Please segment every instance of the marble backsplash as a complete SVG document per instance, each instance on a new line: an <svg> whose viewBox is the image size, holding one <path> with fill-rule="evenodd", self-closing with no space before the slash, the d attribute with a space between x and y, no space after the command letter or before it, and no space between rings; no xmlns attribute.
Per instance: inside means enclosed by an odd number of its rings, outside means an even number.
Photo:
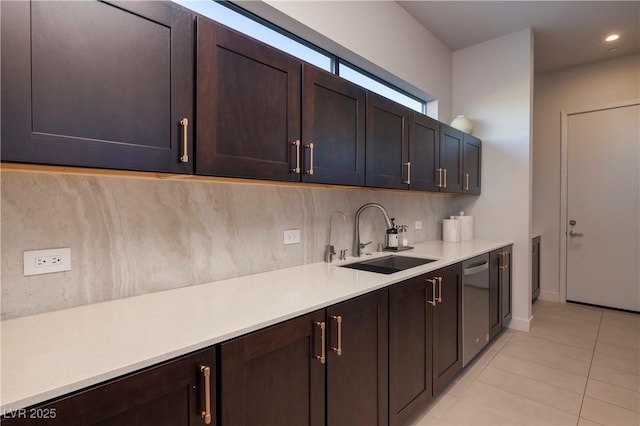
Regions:
<svg viewBox="0 0 640 426"><path fill-rule="evenodd" d="M3 170L1 174L1 317L7 319L174 288L321 261L328 238L330 215L337 210L344 212L347 219L334 214L332 242L337 250L348 247L350 255L353 244L355 211L368 201L383 204L398 224L408 224L410 243L441 239L441 220L453 213L453 198L449 196L417 192L318 186L295 186L191 180L100 176ZM72 271L27 277L23 276L23 250L71 247ZM369 209L361 215L361 241L373 240L372 248L384 240L384 222L379 210ZM284 229L301 229L301 244L283 245ZM423 221L423 230L413 229L416 220Z"/></svg>

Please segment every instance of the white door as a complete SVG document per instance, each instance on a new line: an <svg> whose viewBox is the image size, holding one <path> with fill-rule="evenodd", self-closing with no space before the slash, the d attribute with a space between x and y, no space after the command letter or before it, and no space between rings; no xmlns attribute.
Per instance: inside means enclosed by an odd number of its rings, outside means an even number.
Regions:
<svg viewBox="0 0 640 426"><path fill-rule="evenodd" d="M640 104L568 115L567 121L567 268L567 300L636 311L640 310Z"/></svg>

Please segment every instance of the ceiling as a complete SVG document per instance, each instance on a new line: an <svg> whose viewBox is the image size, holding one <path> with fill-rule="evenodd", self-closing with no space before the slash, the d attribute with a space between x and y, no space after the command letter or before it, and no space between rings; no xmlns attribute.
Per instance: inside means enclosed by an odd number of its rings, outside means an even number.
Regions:
<svg viewBox="0 0 640 426"><path fill-rule="evenodd" d="M523 29L532 28L535 36L534 47L534 66L536 72L550 71L607 59L617 56L640 52L640 1L397 1L402 7L449 48L454 51ZM614 42L605 42L603 38L612 33L620 34L620 39Z"/></svg>

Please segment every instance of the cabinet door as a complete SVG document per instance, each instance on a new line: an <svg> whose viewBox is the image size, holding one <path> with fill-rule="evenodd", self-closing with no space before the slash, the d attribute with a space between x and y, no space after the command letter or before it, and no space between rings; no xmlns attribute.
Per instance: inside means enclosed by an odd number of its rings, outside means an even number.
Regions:
<svg viewBox="0 0 640 426"><path fill-rule="evenodd" d="M437 298L438 302L433 308L433 385L434 395L438 395L462 368L463 353L462 348L462 308L461 263L430 273L429 278L437 277L439 282Z"/></svg>
<svg viewBox="0 0 640 426"><path fill-rule="evenodd" d="M464 133L445 124L441 123L440 130L440 166L443 176L440 191L458 193L462 192L462 167L464 139Z"/></svg>
<svg viewBox="0 0 640 426"><path fill-rule="evenodd" d="M410 115L410 110L392 101L368 91L367 97L366 164L366 186L403 189L408 189L407 181L408 143L408 119Z"/></svg>
<svg viewBox="0 0 640 426"><path fill-rule="evenodd" d="M426 286L425 277L421 276L394 285L389 288L389 422L392 426L405 424L413 415L422 410L433 394L432 379L432 311L428 301L433 301L432 286Z"/></svg>
<svg viewBox="0 0 640 426"><path fill-rule="evenodd" d="M440 166L440 124L435 120L421 114L413 112L412 116L409 135L409 156L411 164L410 189L414 190L439 191L438 182L438 174L437 170Z"/></svg>
<svg viewBox="0 0 640 426"><path fill-rule="evenodd" d="M388 425L388 291L384 289L327 308L327 367L326 371L327 395L326 404L327 424L332 426L375 425Z"/></svg>
<svg viewBox="0 0 640 426"><path fill-rule="evenodd" d="M511 271L512 261L511 263L512 245L501 249L501 259L502 263L500 269L500 306L502 327L507 326L512 316L512 298Z"/></svg>
<svg viewBox="0 0 640 426"><path fill-rule="evenodd" d="M489 276L490 280L489 287L489 318L490 340L494 338L502 329L502 321L500 297L500 278L502 261L501 250L495 250L490 253L490 265Z"/></svg>
<svg viewBox="0 0 640 426"><path fill-rule="evenodd" d="M48 404L28 409L23 413L19 411L13 412L13 418L7 417L2 420L2 425L46 425L155 426L188 426L205 425L205 420L202 416L202 412L205 408L205 380L201 367L210 367L210 376L208 381L212 423L215 424L216 378L216 365L215 348L210 348L152 367L105 384L96 386L62 398Z"/></svg>
<svg viewBox="0 0 640 426"><path fill-rule="evenodd" d="M221 345L221 424L228 426L279 425L302 425L325 426L325 364L315 357L322 355L321 330L319 325L325 326L325 316L324 310L305 315L231 341Z"/></svg>
<svg viewBox="0 0 640 426"><path fill-rule="evenodd" d="M300 140L300 116L301 62L257 41L199 16L197 22L197 73L196 134L197 139L196 174L294 181L300 181L300 173L295 171L297 154L294 142Z"/></svg>
<svg viewBox="0 0 640 426"><path fill-rule="evenodd" d="M463 154L463 173L462 177L463 183L462 193L467 194L479 195L481 192L481 142L479 139L467 134L464 134L463 141L464 141Z"/></svg>
<svg viewBox="0 0 640 426"><path fill-rule="evenodd" d="M192 126L186 126L188 162L182 162L184 138L181 122L184 117L192 124L193 102L193 19L191 14L170 3L156 2L120 2L116 5L94 1L71 2L61 1L39 1L35 2L2 2L2 161L186 173L193 173L192 150Z"/></svg>
<svg viewBox="0 0 640 426"><path fill-rule="evenodd" d="M535 301L539 297L540 291L540 237L535 237L532 241L532 301Z"/></svg>
<svg viewBox="0 0 640 426"><path fill-rule="evenodd" d="M366 91L358 86L327 72L306 64L303 68L302 145L303 155L302 180L308 182L365 186L365 137Z"/></svg>

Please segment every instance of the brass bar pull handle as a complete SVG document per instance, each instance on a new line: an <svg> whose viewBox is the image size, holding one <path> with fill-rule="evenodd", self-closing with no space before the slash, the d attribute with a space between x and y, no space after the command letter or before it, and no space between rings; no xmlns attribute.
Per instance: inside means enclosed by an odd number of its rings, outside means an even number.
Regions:
<svg viewBox="0 0 640 426"><path fill-rule="evenodd" d="M499 269L507 269L508 267L506 259L506 256L507 252L504 252L502 251L497 254L500 256L500 262Z"/></svg>
<svg viewBox="0 0 640 426"><path fill-rule="evenodd" d="M447 168L443 169L444 179L444 183L442 187L445 188L447 187L447 169L445 169Z"/></svg>
<svg viewBox="0 0 640 426"><path fill-rule="evenodd" d="M432 284L432 288L433 300L429 301L427 297L427 303L431 304L432 306L436 306L437 299L436 298L436 285L437 279L435 278L429 279L429 278L425 280L425 281Z"/></svg>
<svg viewBox="0 0 640 426"><path fill-rule="evenodd" d="M442 187L442 170L441 168L437 168L436 170L438 174L438 180L435 186L439 188Z"/></svg>
<svg viewBox="0 0 640 426"><path fill-rule="evenodd" d="M463 188L465 190L469 190L469 173L466 173L464 174L465 178L465 184Z"/></svg>
<svg viewBox="0 0 640 426"><path fill-rule="evenodd" d="M314 358L320 361L321 364L325 364L326 360L326 332L325 334L326 325L324 321L320 321L322 322L315 322L315 325L319 327L321 331L321 354L319 355L315 355Z"/></svg>
<svg viewBox="0 0 640 426"><path fill-rule="evenodd" d="M205 425L211 424L212 420L211 407L211 371L209 366L201 366L200 370L204 378L204 410L201 411L201 416L204 420Z"/></svg>
<svg viewBox="0 0 640 426"><path fill-rule="evenodd" d="M300 142L301 141L297 140L293 142L292 141L291 145L296 147L296 160L295 167L290 171L293 173L299 174L300 172Z"/></svg>
<svg viewBox="0 0 640 426"><path fill-rule="evenodd" d="M337 355L340 356L342 355L342 316L340 315L331 316L331 317L337 324L337 347L331 347L332 351L336 352Z"/></svg>
<svg viewBox="0 0 640 426"><path fill-rule="evenodd" d="M406 184L411 184L411 162L406 162L402 164L407 167L407 179L402 183Z"/></svg>
<svg viewBox="0 0 640 426"><path fill-rule="evenodd" d="M189 161L188 150L188 129L189 121L187 118L183 118L180 122L181 127L182 125L183 131L183 135L182 139L183 145L183 150L182 148L183 153L180 158L181 163L188 163Z"/></svg>
<svg viewBox="0 0 640 426"><path fill-rule="evenodd" d="M438 296L436 299L434 296L434 299L438 302L442 303L443 299L442 298L442 286L443 278L441 277L436 277L438 281Z"/></svg>
<svg viewBox="0 0 640 426"><path fill-rule="evenodd" d="M310 143L305 145L305 149L309 149L310 153L310 165L309 169L305 171L305 174L312 175L314 174L314 168L313 170L314 164L314 143Z"/></svg>

